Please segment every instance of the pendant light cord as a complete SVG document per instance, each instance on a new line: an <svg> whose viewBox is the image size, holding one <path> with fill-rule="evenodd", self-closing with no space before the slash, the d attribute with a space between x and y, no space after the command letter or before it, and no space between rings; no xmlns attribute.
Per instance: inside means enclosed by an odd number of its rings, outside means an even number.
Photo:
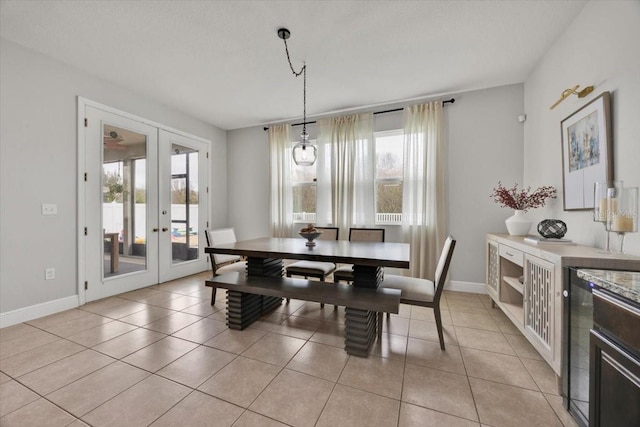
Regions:
<svg viewBox="0 0 640 427"><path fill-rule="evenodd" d="M299 72L296 72L293 67L288 49L286 38L283 38L283 40L288 61L291 70L295 77L299 77L302 73L303 77L303 132L302 130L303 135L306 135L306 62L303 66Z"/></svg>
<svg viewBox="0 0 640 427"><path fill-rule="evenodd" d="M283 39L285 47L287 57L290 68L295 77L297 77L301 75L305 70L306 66L305 64L299 72L295 71L292 65L289 52L288 50L288 46L286 40L287 39Z"/></svg>
<svg viewBox="0 0 640 427"><path fill-rule="evenodd" d="M301 71L303 71L303 134L307 136L306 127L306 62Z"/></svg>

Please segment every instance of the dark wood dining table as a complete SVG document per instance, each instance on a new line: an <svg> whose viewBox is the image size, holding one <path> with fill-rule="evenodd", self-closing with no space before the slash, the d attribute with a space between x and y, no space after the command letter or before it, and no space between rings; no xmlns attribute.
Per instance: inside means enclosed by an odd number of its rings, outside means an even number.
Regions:
<svg viewBox="0 0 640 427"><path fill-rule="evenodd" d="M284 259L303 260L349 264L353 264L354 279L351 285L329 283L336 294L345 295L345 290L352 289L352 299L371 301L374 308L376 299L387 301L392 297L394 302L390 312L398 312L400 294L398 290L378 288L384 277L384 267L410 268L410 244L385 242L361 242L317 240L314 247L307 247L305 238L258 238L204 248L206 253L241 255L247 258L247 273L245 278L239 277L237 273L230 273L212 278L213 286L228 287L227 325L233 329L243 329L252 323L259 316L281 304L282 298L290 295L273 296L274 292L267 292L258 303L251 297L257 297L237 290L244 288L231 286L241 280L243 285L257 285L263 277L264 287L270 284L279 289L290 284L301 286L305 283L317 287L317 282L310 283L302 280L283 277ZM349 354L364 356L375 339L376 325L376 311L363 309L364 303L360 302L353 304L345 300L345 348ZM265 308L256 311L255 305Z"/></svg>

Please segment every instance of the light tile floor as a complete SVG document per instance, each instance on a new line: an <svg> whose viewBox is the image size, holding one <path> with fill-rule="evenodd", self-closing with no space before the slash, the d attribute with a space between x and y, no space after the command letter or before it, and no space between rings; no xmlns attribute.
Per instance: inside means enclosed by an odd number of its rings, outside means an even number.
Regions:
<svg viewBox="0 0 640 427"><path fill-rule="evenodd" d="M244 331L230 331L225 324L225 293L219 290L215 306L209 305L210 289L203 286L208 272L90 303L78 308L0 330L0 426L197 426L496 426L570 426L576 425L562 406L552 370L498 309L491 309L488 296L445 291L441 304L447 347L445 352L440 351L432 310L406 306L384 323L382 339L376 342L368 359L349 356L343 351L344 309L297 301L285 304Z"/></svg>

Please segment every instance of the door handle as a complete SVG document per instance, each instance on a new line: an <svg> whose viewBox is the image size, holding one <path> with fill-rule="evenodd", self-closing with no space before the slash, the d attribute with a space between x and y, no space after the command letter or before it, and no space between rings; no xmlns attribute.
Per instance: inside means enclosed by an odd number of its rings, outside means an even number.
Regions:
<svg viewBox="0 0 640 427"><path fill-rule="evenodd" d="M167 227L163 227L162 230L164 232L168 231L168 228Z"/></svg>
<svg viewBox="0 0 640 427"><path fill-rule="evenodd" d="M160 230L157 228L153 228L152 230L153 232L157 232Z"/></svg>

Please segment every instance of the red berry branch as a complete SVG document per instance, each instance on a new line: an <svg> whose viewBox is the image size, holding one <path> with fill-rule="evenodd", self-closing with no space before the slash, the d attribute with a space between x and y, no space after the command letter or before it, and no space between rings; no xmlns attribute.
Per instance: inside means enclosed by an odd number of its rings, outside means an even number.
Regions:
<svg viewBox="0 0 640 427"><path fill-rule="evenodd" d="M546 200L550 198L556 198L557 194L556 189L551 186L542 186L531 193L531 186L518 191L516 183L512 188L507 189L499 182L497 188L493 188L491 196L497 204L498 203L503 207L507 207L516 210L520 210L527 211L531 209L545 206Z"/></svg>

